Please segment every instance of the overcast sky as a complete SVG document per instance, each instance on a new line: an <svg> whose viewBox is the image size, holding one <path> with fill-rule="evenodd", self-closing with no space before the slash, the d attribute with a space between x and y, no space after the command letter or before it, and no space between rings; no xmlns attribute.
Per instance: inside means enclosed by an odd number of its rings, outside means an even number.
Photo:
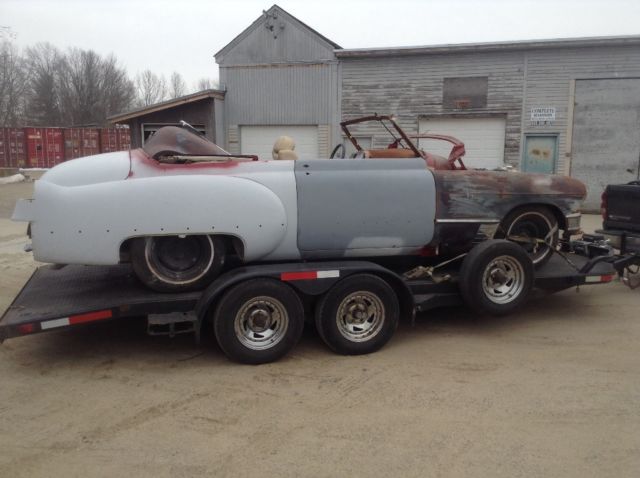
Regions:
<svg viewBox="0 0 640 478"><path fill-rule="evenodd" d="M0 0L0 26L9 26L16 36L14 41L21 47L45 40L63 49L72 46L93 49L102 54L114 53L133 77L137 72L147 69L170 76L172 70L181 72L190 87L201 77L217 78L218 74L213 54L223 47L272 5L272 0L153 0ZM640 34L640 0L321 0L279 0L277 4L344 48L417 45L533 39Z"/></svg>

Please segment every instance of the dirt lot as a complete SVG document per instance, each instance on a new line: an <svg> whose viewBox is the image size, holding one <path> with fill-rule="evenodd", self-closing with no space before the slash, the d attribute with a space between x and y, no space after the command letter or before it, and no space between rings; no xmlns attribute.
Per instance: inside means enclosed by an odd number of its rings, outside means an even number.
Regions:
<svg viewBox="0 0 640 478"><path fill-rule="evenodd" d="M188 336L174 339L146 337L143 323L107 323L80 330L69 330L9 340L0 346L0 477L83 476L347 476L636 477L640 466L640 293L616 283L568 291L530 303L526 310L510 318L474 320L473 313L465 309L443 310L419 317L415 328L405 322L389 345L375 355L345 358L328 352L313 331L307 331L294 353L278 363L256 367L230 364L210 340L199 349ZM29 197L31 184L0 185L0 311L6 308L35 266L30 254L21 252L26 227L7 221L16 197Z"/></svg>

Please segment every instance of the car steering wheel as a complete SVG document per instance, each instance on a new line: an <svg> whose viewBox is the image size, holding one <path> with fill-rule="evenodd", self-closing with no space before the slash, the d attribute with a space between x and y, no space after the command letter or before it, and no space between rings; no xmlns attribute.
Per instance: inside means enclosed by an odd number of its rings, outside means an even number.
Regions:
<svg viewBox="0 0 640 478"><path fill-rule="evenodd" d="M338 158L339 159L344 159L346 154L346 149L343 143L340 143L335 146L330 155L330 159Z"/></svg>

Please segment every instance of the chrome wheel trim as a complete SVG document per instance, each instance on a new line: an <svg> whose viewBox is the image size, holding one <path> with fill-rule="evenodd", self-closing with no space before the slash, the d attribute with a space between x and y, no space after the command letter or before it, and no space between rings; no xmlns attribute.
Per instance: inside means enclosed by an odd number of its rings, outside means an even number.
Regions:
<svg viewBox="0 0 640 478"><path fill-rule="evenodd" d="M156 236L152 237L147 237L145 243L145 260L149 269L157 279L165 283L179 285L186 285L197 281L205 275L210 269L213 263L215 256L215 250L211 236L205 236L210 252L209 259L205 265L201 267L199 272L194 277L190 277L186 279L178 279L170 277L160 269L152 257L153 241L168 236ZM189 236L180 237L181 240Z"/></svg>
<svg viewBox="0 0 640 478"><path fill-rule="evenodd" d="M234 329L237 338L242 345L252 350L265 350L271 348L280 342L286 334L289 324L289 317L285 306L278 300L269 296L257 296L245 302L235 315L234 322Z"/></svg>
<svg viewBox="0 0 640 478"><path fill-rule="evenodd" d="M504 255L492 259L487 265L484 270L482 278L482 286L485 297L495 304L507 304L518 298L524 289L525 281L525 272L521 263L512 256Z"/></svg>
<svg viewBox="0 0 640 478"><path fill-rule="evenodd" d="M364 342L369 340L376 336L381 330L385 321L385 307L380 298L374 293L367 291L357 291L346 296L340 303L337 310L336 318L336 322L338 330L343 337L352 342Z"/></svg>
<svg viewBox="0 0 640 478"><path fill-rule="evenodd" d="M526 216L537 216L535 220L542 220L546 225L547 230L545 233L544 237L536 237L536 239L541 239L545 241L545 245L537 246L539 245L534 246L534 251L529 251L525 246L525 249L530 257L534 265L537 264L545 258L550 252L551 247L549 243L552 239L558 227L554 226L545 215L534 211L527 211L518 216L511 224L506 233L507 238L512 235L513 230L521 221L526 220ZM531 235L524 233L525 237L531 237Z"/></svg>

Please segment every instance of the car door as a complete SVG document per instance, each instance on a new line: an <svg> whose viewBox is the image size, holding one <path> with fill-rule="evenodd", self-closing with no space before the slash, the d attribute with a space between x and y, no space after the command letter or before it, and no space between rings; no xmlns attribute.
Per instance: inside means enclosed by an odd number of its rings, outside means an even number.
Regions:
<svg viewBox="0 0 640 478"><path fill-rule="evenodd" d="M417 250L430 242L433 236L435 212L435 186L432 173L426 168L424 159L345 159L297 161L295 167L298 204L298 247L303 257L375 256L404 254Z"/></svg>

